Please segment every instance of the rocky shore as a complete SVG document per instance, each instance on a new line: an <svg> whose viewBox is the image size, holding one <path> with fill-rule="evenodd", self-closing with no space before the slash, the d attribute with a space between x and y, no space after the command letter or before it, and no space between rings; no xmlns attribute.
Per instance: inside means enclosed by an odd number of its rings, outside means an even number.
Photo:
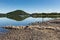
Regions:
<svg viewBox="0 0 60 40"><path fill-rule="evenodd" d="M8 26L2 28L4 28L9 30L10 31L2 35L0 35L0 40L60 40L60 19L55 19L57 20L53 20L45 22L39 23L40 22L36 23L35 23L29 26Z"/></svg>

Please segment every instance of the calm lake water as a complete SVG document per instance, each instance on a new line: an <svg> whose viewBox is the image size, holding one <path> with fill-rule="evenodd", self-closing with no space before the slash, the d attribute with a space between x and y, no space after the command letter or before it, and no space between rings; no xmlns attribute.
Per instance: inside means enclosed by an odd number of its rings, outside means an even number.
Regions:
<svg viewBox="0 0 60 40"><path fill-rule="evenodd" d="M0 18L0 27L9 26L25 26L35 22L40 22L45 21L52 20L52 18L37 18L29 17L20 21L15 20L7 18Z"/></svg>
<svg viewBox="0 0 60 40"><path fill-rule="evenodd" d="M23 18L24 17L20 18L11 18L1 17L0 20L0 27L8 26L25 26L35 22L39 22L51 20L54 18L35 18L31 17ZM6 32L8 30L1 28L0 28L0 32Z"/></svg>

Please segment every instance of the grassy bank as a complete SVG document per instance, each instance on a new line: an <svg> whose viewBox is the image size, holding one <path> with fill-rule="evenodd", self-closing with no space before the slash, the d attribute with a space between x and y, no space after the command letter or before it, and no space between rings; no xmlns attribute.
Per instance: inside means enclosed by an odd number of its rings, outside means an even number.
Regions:
<svg viewBox="0 0 60 40"><path fill-rule="evenodd" d="M60 40L60 23L57 22L58 20L51 20L51 21L47 21L48 22L38 23L34 25L30 25L30 26L7 26L7 27L4 27L5 29L8 29L10 31L2 36L0 35L0 40ZM59 22L60 22L60 19L59 19ZM56 22L56 23L55 23Z"/></svg>

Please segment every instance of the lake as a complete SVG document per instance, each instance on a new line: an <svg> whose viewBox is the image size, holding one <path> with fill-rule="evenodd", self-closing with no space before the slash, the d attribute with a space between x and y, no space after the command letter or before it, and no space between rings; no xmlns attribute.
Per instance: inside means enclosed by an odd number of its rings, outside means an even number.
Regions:
<svg viewBox="0 0 60 40"><path fill-rule="evenodd" d="M31 24L32 23L37 22L41 22L51 20L55 18L40 18L28 17L24 17L26 18L22 17L23 18L19 17L20 18L12 17L14 18L10 17L0 17L0 27L10 26L26 26ZM8 30L1 28L0 28L0 32L6 32Z"/></svg>

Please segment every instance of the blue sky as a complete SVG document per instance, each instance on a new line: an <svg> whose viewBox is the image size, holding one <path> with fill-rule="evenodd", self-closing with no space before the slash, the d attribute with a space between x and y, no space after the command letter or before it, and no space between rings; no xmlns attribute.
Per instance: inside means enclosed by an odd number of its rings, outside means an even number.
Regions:
<svg viewBox="0 0 60 40"><path fill-rule="evenodd" d="M39 13L44 12L60 12L60 0L0 0L0 13L5 13L15 10L23 10L29 13L35 13L35 12Z"/></svg>

